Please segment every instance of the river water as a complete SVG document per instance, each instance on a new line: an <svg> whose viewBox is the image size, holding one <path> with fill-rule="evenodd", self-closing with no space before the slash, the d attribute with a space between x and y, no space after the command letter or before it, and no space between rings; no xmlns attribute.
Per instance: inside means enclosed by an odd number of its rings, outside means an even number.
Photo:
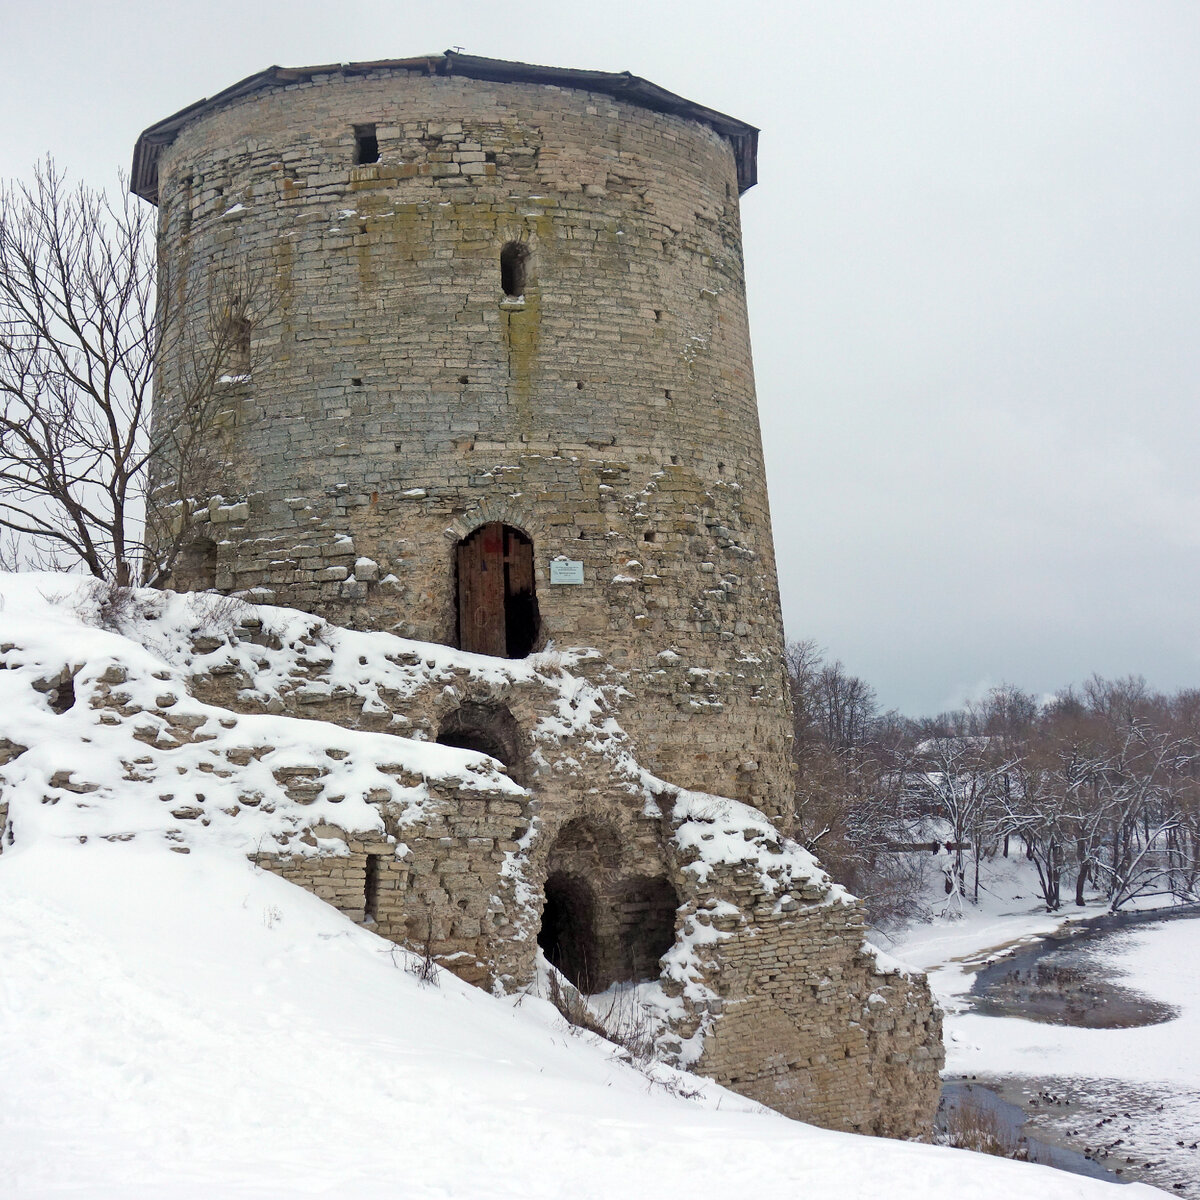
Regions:
<svg viewBox="0 0 1200 1200"><path fill-rule="evenodd" d="M1195 1110L1198 1094L1102 1079L989 1076L984 1082L964 1077L945 1080L939 1124L954 1119L954 1109L981 1110L1010 1144L1019 1144L1030 1160L1113 1182L1146 1181L1188 1200L1200 1200L1200 1157L1195 1140L1177 1138L1179 1114ZM1132 928L1200 916L1200 905L1151 912L1115 914L1077 923L979 968L967 999L973 1012L1092 1029L1125 1029L1168 1022L1178 1016L1178 1010L1113 977L1106 963L1117 941Z"/></svg>

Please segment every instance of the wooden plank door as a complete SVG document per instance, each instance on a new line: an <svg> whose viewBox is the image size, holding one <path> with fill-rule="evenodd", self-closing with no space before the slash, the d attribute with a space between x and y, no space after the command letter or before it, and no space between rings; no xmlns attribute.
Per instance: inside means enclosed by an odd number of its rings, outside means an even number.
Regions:
<svg viewBox="0 0 1200 1200"><path fill-rule="evenodd" d="M459 606L459 641L462 650L504 657L506 653L504 533L502 523L494 522L482 526L459 544L457 556Z"/></svg>

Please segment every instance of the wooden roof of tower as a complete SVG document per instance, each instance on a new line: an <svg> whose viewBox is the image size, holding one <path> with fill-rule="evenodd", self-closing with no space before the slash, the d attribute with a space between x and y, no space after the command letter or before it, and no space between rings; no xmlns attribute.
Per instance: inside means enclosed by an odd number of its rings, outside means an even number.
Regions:
<svg viewBox="0 0 1200 1200"><path fill-rule="evenodd" d="M539 83L600 93L659 112L668 113L705 123L731 142L736 162L739 192L744 192L757 182L757 143L759 130L746 123L686 99L630 72L609 72L551 67L485 58L448 51L443 54L395 60L289 68L273 66L248 77L209 98L205 98L152 125L141 134L135 146L130 183L130 191L156 204L158 197L158 159L163 147L171 144L185 126L227 102L261 90L289 85L320 75L339 73L346 75L363 74L381 70L404 70L442 76L458 75L488 81Z"/></svg>

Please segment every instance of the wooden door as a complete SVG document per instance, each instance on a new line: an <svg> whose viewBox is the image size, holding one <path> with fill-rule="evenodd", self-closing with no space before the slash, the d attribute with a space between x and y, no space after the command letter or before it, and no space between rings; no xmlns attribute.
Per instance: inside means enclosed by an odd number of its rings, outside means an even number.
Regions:
<svg viewBox="0 0 1200 1200"><path fill-rule="evenodd" d="M506 653L504 530L502 523L494 522L482 526L459 544L457 554L459 642L462 650L504 657Z"/></svg>

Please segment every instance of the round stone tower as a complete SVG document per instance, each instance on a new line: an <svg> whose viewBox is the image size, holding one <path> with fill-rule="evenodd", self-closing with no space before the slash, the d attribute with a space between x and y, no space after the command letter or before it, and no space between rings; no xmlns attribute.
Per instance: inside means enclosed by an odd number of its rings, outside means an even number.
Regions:
<svg viewBox="0 0 1200 1200"><path fill-rule="evenodd" d="M416 59L262 72L149 128L135 148L132 189L159 206L163 306L186 294L197 340L231 286L258 297L232 348L215 419L202 433L206 483L193 495L203 517L175 570L173 587L213 587L312 611L340 623L512 658L553 647L594 646L627 693L623 719L643 762L677 785L739 797L778 817L788 808L790 735L781 620L748 335L738 203L755 178L756 129L628 75L548 68L449 54ZM186 336L164 359L157 392L161 413L180 403L195 346ZM164 455L154 482L165 489L178 467Z"/></svg>

